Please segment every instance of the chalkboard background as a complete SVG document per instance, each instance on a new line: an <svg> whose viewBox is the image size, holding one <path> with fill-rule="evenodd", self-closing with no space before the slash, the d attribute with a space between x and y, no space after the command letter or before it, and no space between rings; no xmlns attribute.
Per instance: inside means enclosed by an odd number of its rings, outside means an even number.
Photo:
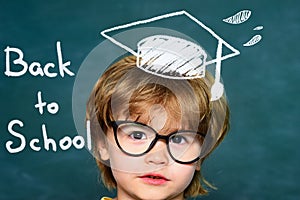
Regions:
<svg viewBox="0 0 300 200"><path fill-rule="evenodd" d="M92 49L104 40L98 33L102 30L117 25L179 10L186 10L220 34L224 39L241 51L241 55L224 62L222 75L231 109L231 131L225 140L203 166L203 172L207 179L218 187L218 191L212 191L209 195L198 199L224 199L243 200L276 199L291 200L300 199L299 180L300 152L298 147L300 142L299 125L299 91L298 84L300 72L299 49L300 21L300 3L296 1L270 1L264 0L246 1L207 1L185 0L118 1L114 0L106 1L33 1L1 0L0 5L0 134L0 199L98 199L104 195L114 196L99 182L99 173L92 157L86 149L78 150L73 147L66 151L49 152L43 149L39 152L32 151L28 146L19 154L10 154L5 147L7 140L13 140L17 146L19 140L8 133L7 126L12 119L20 119L25 126L13 128L24 135L28 141L33 138L42 138L41 125L46 124L48 136L57 140L67 135L74 138L77 134L72 115L72 93L75 77L68 76L61 78L32 77L29 73L20 77L9 77L5 76L5 54L4 50L7 46L21 48L27 62L37 61L43 64L50 62L57 63L55 45L56 41L61 41L64 61L71 61L71 70L76 74L81 64ZM37 102L37 91L42 91L44 101L59 103L60 108L58 113L54 115L45 112L42 116L34 106ZM252 10L251 20L240 26L226 25L222 19L244 9ZM241 45L257 33L252 29L259 24L265 28L258 33L264 37L256 46L246 48ZM189 24L181 24L182 30L189 30Z"/></svg>

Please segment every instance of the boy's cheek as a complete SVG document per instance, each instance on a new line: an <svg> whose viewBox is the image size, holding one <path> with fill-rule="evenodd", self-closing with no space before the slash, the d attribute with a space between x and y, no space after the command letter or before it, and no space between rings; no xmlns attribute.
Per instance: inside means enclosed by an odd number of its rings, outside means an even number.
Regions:
<svg viewBox="0 0 300 200"><path fill-rule="evenodd" d="M143 172L147 169L144 169L143 158L144 157L135 157L129 156L125 154L116 146L112 144L109 144L109 152L108 150L110 161L110 167L115 170L124 172L133 173L138 173Z"/></svg>

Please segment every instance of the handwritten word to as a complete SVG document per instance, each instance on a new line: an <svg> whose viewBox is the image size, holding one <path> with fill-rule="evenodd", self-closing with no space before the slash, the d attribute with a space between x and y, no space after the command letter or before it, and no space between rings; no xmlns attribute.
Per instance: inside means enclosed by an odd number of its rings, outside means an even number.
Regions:
<svg viewBox="0 0 300 200"><path fill-rule="evenodd" d="M42 115L44 110L43 107L47 105L47 107L47 111L52 114L56 114L59 110L59 106L58 103L54 102L53 102L49 104L48 105L47 104L47 103L42 101L42 92L40 91L38 91L37 96L38 102L39 103L35 104L35 108L38 108L39 109L39 113Z"/></svg>
<svg viewBox="0 0 300 200"><path fill-rule="evenodd" d="M41 63L37 62L33 62L29 64L24 60L24 55L21 49L7 46L5 50L4 51L6 54L6 70L4 74L9 77L18 77L24 75L28 70L31 75L36 76L44 76L44 75L51 78L57 77L58 73L54 72L55 64L51 62L47 63L42 67ZM65 74L66 74L70 76L74 76L75 74L67 68L69 67L71 63L70 61L64 62L61 48L61 44L59 40L56 43L56 47L58 66L58 71L60 76L64 78ZM17 54L18 58L11 61L11 54ZM13 63L13 65L10 64Z"/></svg>

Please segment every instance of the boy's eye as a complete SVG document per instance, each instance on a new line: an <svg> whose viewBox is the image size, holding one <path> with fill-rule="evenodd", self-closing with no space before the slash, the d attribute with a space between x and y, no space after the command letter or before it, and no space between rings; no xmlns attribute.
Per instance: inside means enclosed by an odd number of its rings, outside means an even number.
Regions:
<svg viewBox="0 0 300 200"><path fill-rule="evenodd" d="M186 142L185 136L184 138L182 135L176 135L174 136L169 140L173 143L178 144L180 144Z"/></svg>
<svg viewBox="0 0 300 200"><path fill-rule="evenodd" d="M146 139L146 134L140 131L136 131L132 132L129 136L133 139L137 140Z"/></svg>

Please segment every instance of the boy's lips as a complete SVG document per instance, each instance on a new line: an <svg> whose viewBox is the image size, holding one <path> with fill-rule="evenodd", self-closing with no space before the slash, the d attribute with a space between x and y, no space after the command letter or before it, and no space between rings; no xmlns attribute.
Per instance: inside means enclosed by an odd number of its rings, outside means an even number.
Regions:
<svg viewBox="0 0 300 200"><path fill-rule="evenodd" d="M152 185L162 185L169 181L171 181L162 175L160 174L149 173L151 174L146 174L138 177L144 182L144 183Z"/></svg>

